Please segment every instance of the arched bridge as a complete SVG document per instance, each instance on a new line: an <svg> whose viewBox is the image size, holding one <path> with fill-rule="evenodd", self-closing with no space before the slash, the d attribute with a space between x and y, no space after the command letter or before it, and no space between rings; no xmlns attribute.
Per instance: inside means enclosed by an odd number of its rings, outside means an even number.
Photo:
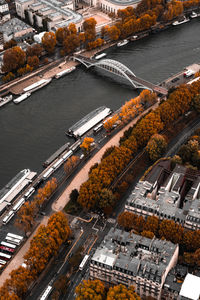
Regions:
<svg viewBox="0 0 200 300"><path fill-rule="evenodd" d="M134 88L143 89L147 89L155 92L159 94L167 95L168 91L166 88L156 85L153 84L136 76L131 70L121 63L117 61L109 59L106 59L96 60L77 54L73 56L74 60L76 60L83 64L88 68L93 67L97 67L105 70L126 79L132 84Z"/></svg>

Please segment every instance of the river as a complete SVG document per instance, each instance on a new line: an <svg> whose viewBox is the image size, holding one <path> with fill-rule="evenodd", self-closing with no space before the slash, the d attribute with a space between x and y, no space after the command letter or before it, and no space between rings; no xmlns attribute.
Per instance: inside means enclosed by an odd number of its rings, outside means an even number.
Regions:
<svg viewBox="0 0 200 300"><path fill-rule="evenodd" d="M21 170L25 168L29 168L34 171L41 171L43 162L56 150L69 139L65 135L65 131L73 124L89 112L102 105L115 109L119 108L124 102L136 96L138 92L133 90L130 84L123 81L118 77L113 77L109 74L98 70L86 70L83 66L79 66L76 71L64 77L57 80L53 80L51 84L32 94L30 98L18 105L11 103L0 110L0 188L4 186L7 182ZM200 61L200 35L198 34L200 27L200 23L198 19L194 19L189 23L174 27L162 32L153 35L120 48L115 47L111 49L107 50L107 58L118 60L127 66L138 76L154 83L159 83L167 78L171 75L180 71L186 66Z"/></svg>

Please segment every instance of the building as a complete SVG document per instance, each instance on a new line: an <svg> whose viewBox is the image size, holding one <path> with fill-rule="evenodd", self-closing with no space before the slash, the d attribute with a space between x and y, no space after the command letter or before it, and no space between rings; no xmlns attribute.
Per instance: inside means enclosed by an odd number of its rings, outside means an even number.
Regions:
<svg viewBox="0 0 200 300"><path fill-rule="evenodd" d="M33 28L28 25L22 21L16 18L13 18L6 22L2 25L0 25L0 32L3 36L3 39L4 43L12 39L14 39L17 41L22 41L29 37L33 36L34 32Z"/></svg>
<svg viewBox="0 0 200 300"><path fill-rule="evenodd" d="M10 20L11 17L10 16L9 8L7 2L4 0L0 0L0 21L2 22L6 22L4 21Z"/></svg>
<svg viewBox="0 0 200 300"><path fill-rule="evenodd" d="M192 274L188 273L186 276L181 288L180 293L178 299L183 300L198 300L200 297L200 277L198 277Z"/></svg>
<svg viewBox="0 0 200 300"><path fill-rule="evenodd" d="M141 296L151 296L157 299L161 299L161 291L166 279L168 272L176 265L178 257L179 246L167 241L160 240L153 238L152 240L132 233L124 232L118 229L113 228L109 232L95 252L90 263L90 279L99 279L108 284L123 284L127 286L133 285L136 289L136 292Z"/></svg>
<svg viewBox="0 0 200 300"><path fill-rule="evenodd" d="M71 22L72 23L76 24L78 32L80 31L82 22L82 16L74 11L75 7L75 3L74 0L65 0L61 1L57 0L15 0L16 5L16 9L17 15L26 20L30 22L33 26L35 26L46 29L46 31L55 30L60 27L68 26Z"/></svg>
<svg viewBox="0 0 200 300"><path fill-rule="evenodd" d="M145 217L154 215L161 219L167 219L172 220L181 224L185 227L191 229L200 229L200 172L195 170L188 169L180 165L176 165L174 170L170 172L170 161L161 161L152 168L152 169L144 179L144 181L139 181L127 200L125 206L125 210Z"/></svg>

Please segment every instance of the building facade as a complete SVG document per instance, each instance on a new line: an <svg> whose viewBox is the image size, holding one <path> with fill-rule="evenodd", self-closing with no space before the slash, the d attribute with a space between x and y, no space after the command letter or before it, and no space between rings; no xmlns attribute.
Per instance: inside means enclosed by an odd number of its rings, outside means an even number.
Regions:
<svg viewBox="0 0 200 300"><path fill-rule="evenodd" d="M179 247L167 241L164 241L153 238L152 240L132 233L124 232L118 229L111 229L101 244L97 249L91 259L90 266L90 279L99 279L108 284L123 284L127 286L134 285L139 296L150 296L161 300L161 291L168 273L176 265L178 257Z"/></svg>

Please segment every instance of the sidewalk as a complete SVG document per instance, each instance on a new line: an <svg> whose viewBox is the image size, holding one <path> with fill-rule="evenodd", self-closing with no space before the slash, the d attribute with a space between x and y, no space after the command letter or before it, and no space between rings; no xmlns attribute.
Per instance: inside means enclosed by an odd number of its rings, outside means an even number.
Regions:
<svg viewBox="0 0 200 300"><path fill-rule="evenodd" d="M11 276L8 275L10 274L12 270L16 269L21 266L24 261L23 257L26 253L28 250L30 246L30 242L35 234L36 234L38 227L35 230L27 240L20 250L19 251L11 261L9 264L1 274L0 277L0 286L2 286L6 279L7 279ZM45 216L40 224L40 225L42 224L46 225L48 221L48 218L46 217Z"/></svg>
<svg viewBox="0 0 200 300"><path fill-rule="evenodd" d="M96 163L100 162L101 158L104 153L106 149L112 146L118 146L119 144L120 137L122 137L124 133L129 127L134 125L142 115L146 114L149 110L153 110L158 106L158 102L146 110L127 125L113 137L98 151L98 153L91 158L81 170L74 178L68 186L60 197L52 204L52 208L54 211L58 211L63 210L63 209L68 202L69 200L69 196L72 190L75 189L79 190L81 184L85 182L88 178L88 173L90 169L90 167Z"/></svg>

